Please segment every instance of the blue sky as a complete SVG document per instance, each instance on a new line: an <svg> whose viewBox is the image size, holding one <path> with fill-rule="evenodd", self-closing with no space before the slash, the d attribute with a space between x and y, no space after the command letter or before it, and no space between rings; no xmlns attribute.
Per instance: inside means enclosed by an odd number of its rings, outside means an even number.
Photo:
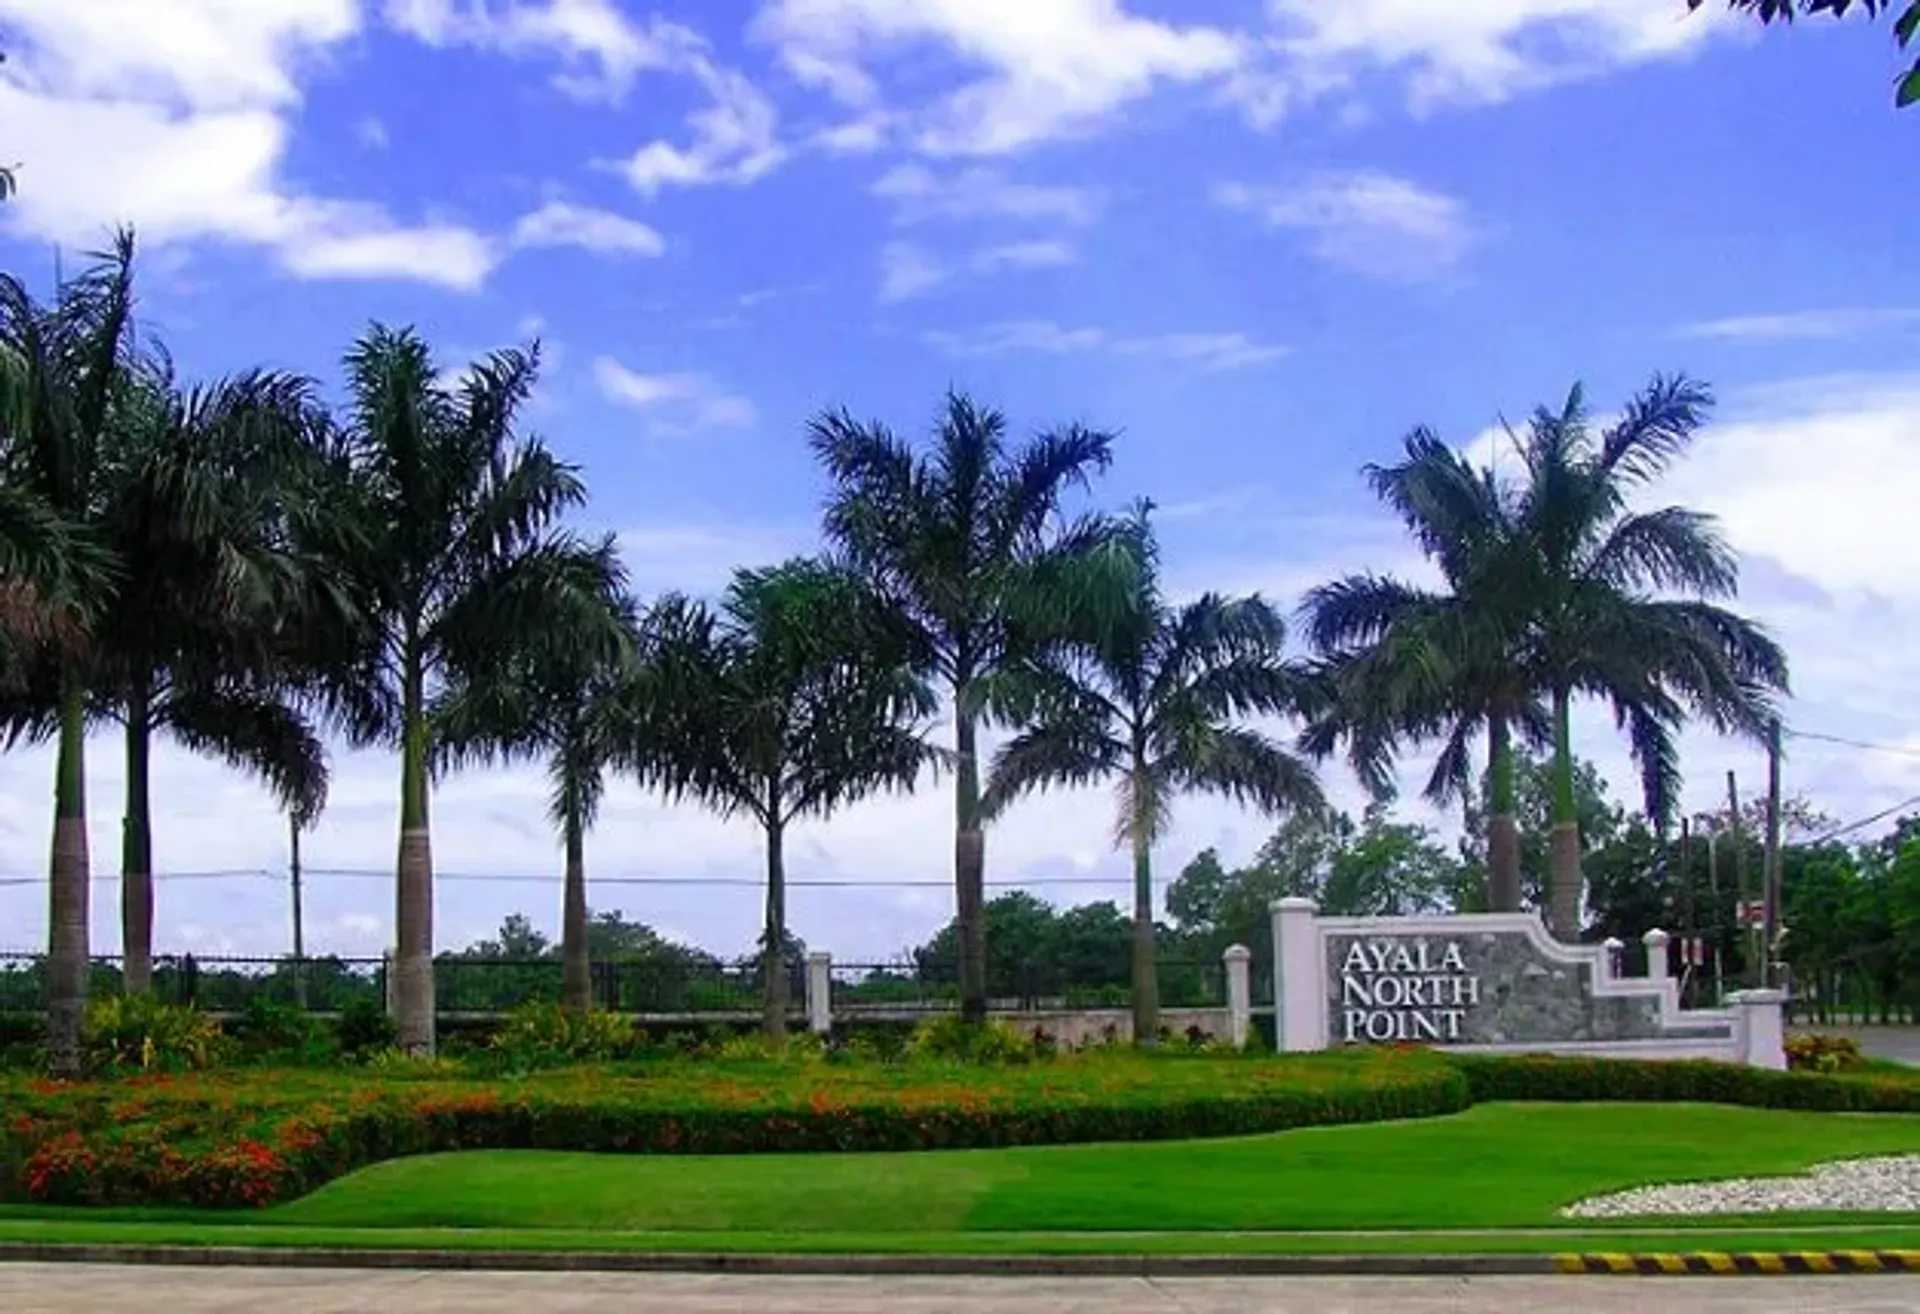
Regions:
<svg viewBox="0 0 1920 1314"><path fill-rule="evenodd" d="M1916 161L1920 115L1890 108L1896 62L1885 28L1821 21L1774 33L1672 0L1223 0L776 0L647 6L624 0L0 0L0 155L20 161L20 195L0 216L0 265L42 281L122 219L139 223L147 251L143 315L192 374L271 364L335 381L340 351L369 318L418 324L456 366L470 353L540 335L550 369L529 421L590 477L589 525L622 533L639 590L714 588L730 568L810 547L821 488L803 442L806 418L832 404L920 432L950 383L1006 409L1018 429L1077 419L1122 431L1104 501L1154 496L1175 586L1263 590L1290 608L1306 586L1346 569L1420 570L1356 476L1423 421L1464 445L1583 378L1603 413L1656 370L1686 369L1716 385L1721 417L1663 494L1715 510L1749 562L1745 606L1777 628L1796 661L1795 727L1906 749L1877 753L1797 740L1788 783L1844 818L1920 793L1920 722L1907 694L1920 674L1920 561L1901 529L1920 492ZM950 812L943 789L928 788L803 831L789 870L854 887L797 892L795 929L843 957L872 958L921 939L947 915L947 894L858 884L946 877ZM279 872L285 838L262 791L219 767L170 753L158 768L162 869ZM456 778L436 800L436 851L447 872L531 876L555 869L537 772L499 771ZM756 835L618 787L589 854L602 876L755 876ZM1124 897L1104 796L1079 793L1024 805L989 840L992 877L1116 879L1055 897ZM284 890L265 874L161 886L161 947L272 952L284 943ZM0 759L0 882L0 943L38 942L51 774L43 751ZM391 862L397 763L382 754L341 754L333 806L307 848L316 867L375 870ZM729 951L752 939L757 899L749 888L606 885L594 900ZM317 947L366 952L386 938L391 896L378 878L315 877L310 922ZM516 908L551 926L558 890L535 881L442 887L440 942L466 943ZM1244 858L1268 827L1227 804L1186 804L1160 861L1167 876L1205 843ZM1708 807L1730 765L1757 788L1762 764L1749 747L1688 739L1689 804ZM96 869L117 867L119 765L106 738L90 762ZM1625 793L1632 779L1605 719L1589 717L1580 743ZM99 885L95 937L115 942L114 886Z"/></svg>

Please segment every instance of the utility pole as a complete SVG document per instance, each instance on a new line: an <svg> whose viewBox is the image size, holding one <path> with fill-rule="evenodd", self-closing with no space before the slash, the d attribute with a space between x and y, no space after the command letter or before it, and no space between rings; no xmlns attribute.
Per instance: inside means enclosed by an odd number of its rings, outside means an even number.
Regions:
<svg viewBox="0 0 1920 1314"><path fill-rule="evenodd" d="M1759 988L1763 983L1762 964L1763 950L1755 952L1754 943L1758 930L1745 926L1747 907L1751 898L1744 861L1743 841L1735 772L1729 768L1727 775L1729 813L1738 895L1738 920L1746 931L1747 950L1744 975L1747 988Z"/></svg>
<svg viewBox="0 0 1920 1314"><path fill-rule="evenodd" d="M1682 963L1681 975L1684 995L1687 985L1693 985L1697 995L1697 985L1693 973L1696 966L1693 947L1699 936L1697 906L1691 874L1691 819L1683 815L1680 820L1679 856Z"/></svg>
<svg viewBox="0 0 1920 1314"><path fill-rule="evenodd" d="M1768 793L1766 817L1767 829L1765 848L1763 936L1767 986L1775 986L1774 958L1781 913L1781 730L1779 720L1776 716L1769 725L1768 744Z"/></svg>
<svg viewBox="0 0 1920 1314"><path fill-rule="evenodd" d="M289 811L290 857L289 865L292 913L293 981L296 1005L304 1010L307 1005L303 921L301 850L301 824L297 815Z"/></svg>
<svg viewBox="0 0 1920 1314"><path fill-rule="evenodd" d="M1712 954L1714 978L1714 998L1716 1003L1724 998L1724 963L1722 949L1723 931L1718 922L1723 906L1721 902L1717 852L1720 830L1710 817L1707 838L1708 868L1712 935Z"/></svg>

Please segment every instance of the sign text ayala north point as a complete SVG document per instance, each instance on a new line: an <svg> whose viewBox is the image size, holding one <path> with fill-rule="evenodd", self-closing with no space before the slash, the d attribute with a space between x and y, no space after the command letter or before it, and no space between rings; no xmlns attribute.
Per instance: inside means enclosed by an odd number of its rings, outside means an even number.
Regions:
<svg viewBox="0 0 1920 1314"><path fill-rule="evenodd" d="M1342 958L1339 1014L1344 1042L1436 1041L1451 1042L1462 1040L1462 1024L1468 1010L1480 1004L1480 977L1468 970L1458 942L1403 938L1351 941Z"/></svg>

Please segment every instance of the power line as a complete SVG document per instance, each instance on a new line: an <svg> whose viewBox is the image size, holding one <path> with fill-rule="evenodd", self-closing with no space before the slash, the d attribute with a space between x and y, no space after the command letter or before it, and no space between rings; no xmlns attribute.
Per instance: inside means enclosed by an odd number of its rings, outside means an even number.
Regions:
<svg viewBox="0 0 1920 1314"><path fill-rule="evenodd" d="M1838 826L1819 836L1804 842L1810 845L1823 844L1883 820L1916 805L1920 805L1920 795L1915 795L1864 818Z"/></svg>
<svg viewBox="0 0 1920 1314"><path fill-rule="evenodd" d="M758 890L764 888L763 879L750 877L691 877L628 875L588 876L592 886L726 887ZM909 880L865 880L841 878L788 878L788 888L877 889L952 889L953 882L945 879ZM1131 877L1040 876L1012 879L986 880L983 885L992 888L1087 886L1111 887L1131 884ZM435 883L560 884L564 876L548 873L435 872ZM285 875L261 869L237 870L151 874L155 883L178 880L261 879L279 884L288 881ZM381 869L334 869L302 867L304 877L393 880L394 872ZM0 876L0 887L45 886L48 878L44 875ZM96 883L118 883L122 877L117 874L94 874L90 879Z"/></svg>
<svg viewBox="0 0 1920 1314"><path fill-rule="evenodd" d="M1920 748L1868 742L1820 732L1784 729L1784 733L1790 737L1833 744L1868 751L1882 752L1895 755L1920 758Z"/></svg>

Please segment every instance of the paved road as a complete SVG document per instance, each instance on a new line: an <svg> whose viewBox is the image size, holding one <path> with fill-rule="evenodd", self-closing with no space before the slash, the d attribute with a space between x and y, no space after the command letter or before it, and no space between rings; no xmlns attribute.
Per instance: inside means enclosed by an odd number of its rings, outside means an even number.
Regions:
<svg viewBox="0 0 1920 1314"><path fill-rule="evenodd" d="M1907 1314L1920 1307L1920 1277L1882 1276L1844 1279L1622 1278L1333 1279L1039 1280L1027 1279L763 1278L602 1274L337 1272L264 1269L150 1268L0 1263L0 1311L12 1314L113 1314L121 1310L173 1314L337 1314L400 1311L410 1314L629 1314L640 1308L651 1314L1031 1314L1477 1314L1511 1314L1554 1309L1582 1314L1641 1314L1648 1310L1684 1308L1691 1314Z"/></svg>

